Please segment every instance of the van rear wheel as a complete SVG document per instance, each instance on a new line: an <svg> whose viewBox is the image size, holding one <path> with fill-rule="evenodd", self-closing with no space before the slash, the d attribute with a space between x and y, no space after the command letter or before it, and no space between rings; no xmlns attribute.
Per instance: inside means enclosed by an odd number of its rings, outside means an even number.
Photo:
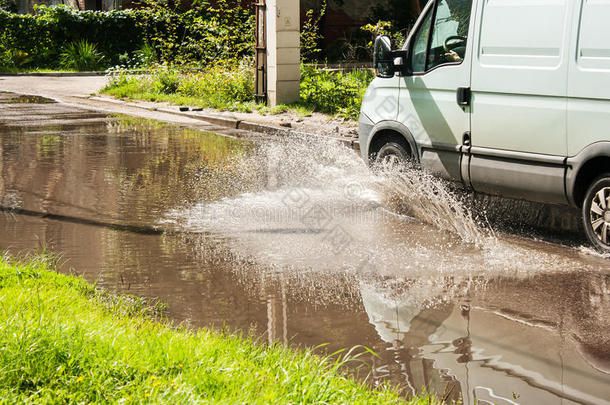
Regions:
<svg viewBox="0 0 610 405"><path fill-rule="evenodd" d="M606 173L593 181L585 196L582 213L584 227L589 240L597 250L604 252L610 252L610 173Z"/></svg>

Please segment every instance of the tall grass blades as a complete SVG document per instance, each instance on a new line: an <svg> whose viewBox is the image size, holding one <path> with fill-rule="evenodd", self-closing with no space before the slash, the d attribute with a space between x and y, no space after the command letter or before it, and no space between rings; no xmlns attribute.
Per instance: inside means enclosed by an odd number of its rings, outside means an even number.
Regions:
<svg viewBox="0 0 610 405"><path fill-rule="evenodd" d="M344 363L361 360L353 351L341 356L321 357L309 350L293 351L279 345L268 346L249 338L206 330L195 331L173 327L150 316L158 312L140 299L103 293L79 278L59 274L53 271L53 260L43 257L19 261L7 259L0 255L0 403L253 403L405 403L394 390L384 387L374 389L347 376L343 370ZM439 403L425 396L414 400L411 404Z"/></svg>
<svg viewBox="0 0 610 405"><path fill-rule="evenodd" d="M96 70L101 66L103 59L102 53L98 51L97 46L84 40L73 42L67 45L60 56L60 63L63 68L68 69L72 69L80 71L92 71Z"/></svg>
<svg viewBox="0 0 610 405"><path fill-rule="evenodd" d="M365 69L342 72L308 66L301 66L300 100L297 104L270 109L254 103L254 71L250 60L246 59L240 61L219 63L199 72L181 72L175 68L159 67L149 75L131 75L125 70L109 71L109 84L101 91L116 97L162 102L168 102L178 105L194 105L222 110L248 112L256 110L262 113L284 112L292 110L300 114L313 111L340 116L355 120L359 117L362 98L369 84L375 76L371 70Z"/></svg>
<svg viewBox="0 0 610 405"><path fill-rule="evenodd" d="M313 67L303 66L301 69L301 78L300 89L301 103L308 107L320 112L340 115L348 118L357 119L360 112L361 101L367 87L374 77L374 73L366 69L347 72L333 71L326 69L320 69Z"/></svg>

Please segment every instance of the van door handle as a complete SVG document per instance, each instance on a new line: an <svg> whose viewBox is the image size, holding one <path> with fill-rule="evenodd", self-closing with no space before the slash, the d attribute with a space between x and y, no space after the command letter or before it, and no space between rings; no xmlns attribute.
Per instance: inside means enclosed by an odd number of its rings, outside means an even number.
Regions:
<svg viewBox="0 0 610 405"><path fill-rule="evenodd" d="M469 87L459 87L457 90L457 104L462 107L465 107L470 105L471 99L471 88Z"/></svg>
<svg viewBox="0 0 610 405"><path fill-rule="evenodd" d="M467 147L471 146L471 135L470 131L468 131L463 134L463 139L462 144Z"/></svg>

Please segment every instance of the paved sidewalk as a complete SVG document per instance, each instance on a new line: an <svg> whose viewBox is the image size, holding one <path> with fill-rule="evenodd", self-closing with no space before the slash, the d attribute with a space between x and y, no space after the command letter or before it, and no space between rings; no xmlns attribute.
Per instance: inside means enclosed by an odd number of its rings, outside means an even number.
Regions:
<svg viewBox="0 0 610 405"><path fill-rule="evenodd" d="M92 95L96 94L106 83L107 79L103 76L56 77L50 76L0 76L0 90L13 93L40 96L52 99L65 104L107 113L117 113L181 124L200 124L200 121L185 117L180 117L169 114L156 113L148 110L115 103L107 103L91 100Z"/></svg>
<svg viewBox="0 0 610 405"><path fill-rule="evenodd" d="M55 99L65 97L88 97L97 92L107 84L107 77L98 75L86 76L58 77L45 74L45 75L30 76L26 75L0 75L0 90L24 94L37 95Z"/></svg>

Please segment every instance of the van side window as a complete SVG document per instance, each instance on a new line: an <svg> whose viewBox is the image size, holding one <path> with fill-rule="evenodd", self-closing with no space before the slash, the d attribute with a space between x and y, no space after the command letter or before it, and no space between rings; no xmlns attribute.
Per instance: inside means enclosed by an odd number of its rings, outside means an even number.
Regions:
<svg viewBox="0 0 610 405"><path fill-rule="evenodd" d="M418 73L425 72L426 68L426 60L427 46L429 38L431 22L432 12L429 12L414 38L412 52L411 68L414 73Z"/></svg>
<svg viewBox="0 0 610 405"><path fill-rule="evenodd" d="M435 5L429 13L415 35L412 45L411 69L415 74L427 71L439 65L461 63L465 55L472 4L472 0L437 0Z"/></svg>

